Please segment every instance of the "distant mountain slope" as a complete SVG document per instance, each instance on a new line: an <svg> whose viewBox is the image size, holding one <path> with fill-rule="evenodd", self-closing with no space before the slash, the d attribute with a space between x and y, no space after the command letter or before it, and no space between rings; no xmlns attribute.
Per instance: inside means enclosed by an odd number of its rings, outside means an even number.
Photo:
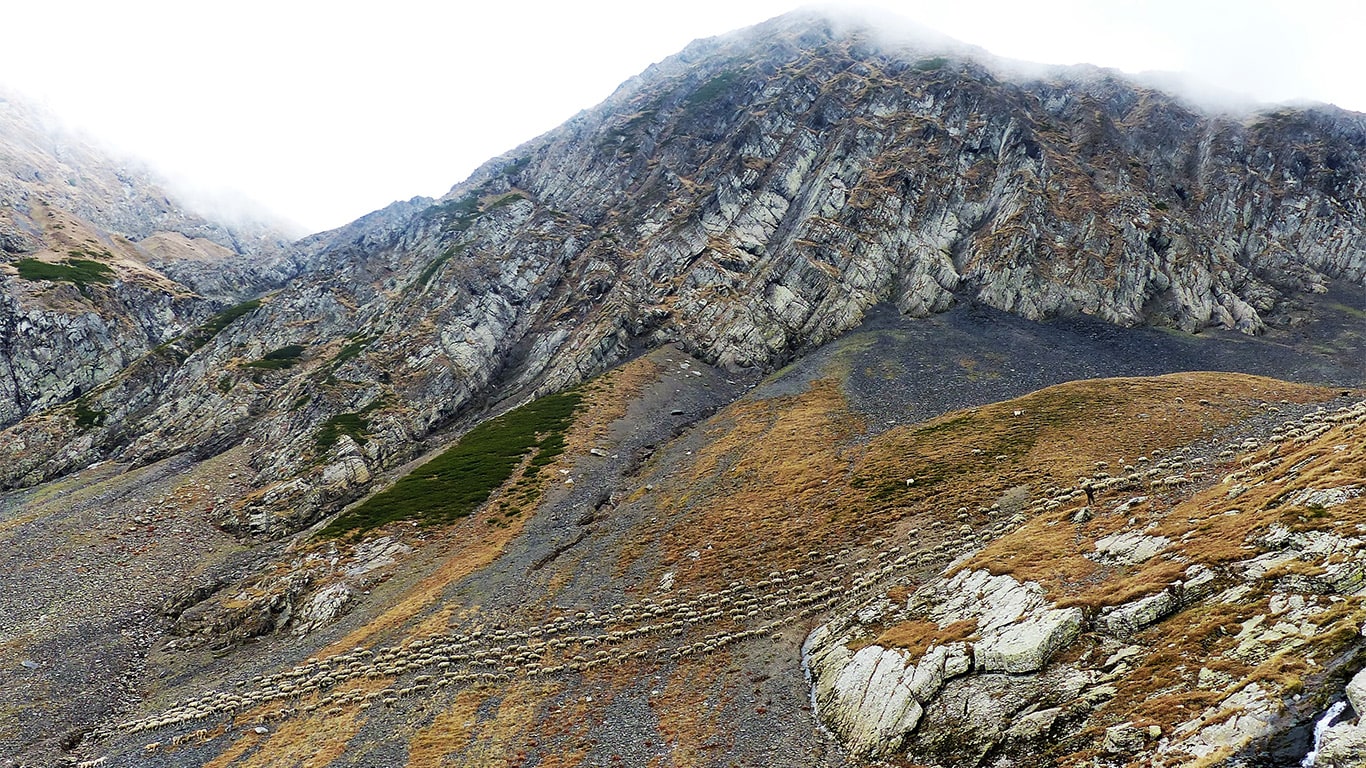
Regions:
<svg viewBox="0 0 1366 768"><path fill-rule="evenodd" d="M278 286L300 270L287 240L276 230L264 224L224 225L189 211L146 172L114 158L57 125L54 119L17 97L0 93L0 283L0 426L74 398L113 375L153 347L172 338L224 306Z"/></svg>

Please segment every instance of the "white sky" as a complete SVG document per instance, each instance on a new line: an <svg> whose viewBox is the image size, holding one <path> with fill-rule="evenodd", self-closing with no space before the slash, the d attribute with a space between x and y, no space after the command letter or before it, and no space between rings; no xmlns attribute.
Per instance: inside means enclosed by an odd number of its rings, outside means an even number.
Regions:
<svg viewBox="0 0 1366 768"><path fill-rule="evenodd" d="M803 0L690 0L686 2L387 0L383 2L260 0L209 3L196 0L12 0L1 7L0 84L38 98L71 123L201 189L235 189L306 231L335 227L399 198L442 194L485 160L553 127L606 97L620 82L698 38L723 33L791 10ZM879 7L1005 57L1056 64L1086 62L1132 71L1155 69L1190 72L1212 84L1268 101L1311 98L1366 112L1366 4L1357 0L883 0L859 4Z"/></svg>

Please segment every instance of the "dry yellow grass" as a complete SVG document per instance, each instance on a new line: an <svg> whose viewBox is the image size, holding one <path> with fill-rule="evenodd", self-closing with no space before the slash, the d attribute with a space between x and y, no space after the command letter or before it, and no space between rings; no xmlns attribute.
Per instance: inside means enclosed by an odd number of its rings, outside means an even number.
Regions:
<svg viewBox="0 0 1366 768"><path fill-rule="evenodd" d="M624 416L631 402L648 386L658 379L664 368L651 357L641 357L609 372L584 385L584 405L565 437L568 456L581 455L608 437L613 423Z"/></svg>
<svg viewBox="0 0 1366 768"><path fill-rule="evenodd" d="M1145 379L1126 379L1074 382L981 410L994 412L991 419L974 418L972 423L1021 421L1037 413L1032 422L1013 428L1014 438L996 445L1029 444L1025 459L1051 482L1070 487L1078 476L1089 475L1097 461L1120 463L1197 440L1222 426L1252 415L1264 401L1285 399L1300 402L1324 401L1337 393L1322 389L1244 375L1196 373ZM1249 532L1265 522L1249 517L1213 515L1182 502L1173 507L1169 492L1119 517L1105 514L1102 502L1095 518L1081 525L1069 521L1078 504L1033 519L1018 530L990 544L965 565L1040 583L1053 598L1070 605L1100 606L1117 604L1160 590L1180 576L1189 563L1161 556L1138 566L1105 567L1083 556L1094 551L1094 540L1127 526L1129 516L1160 523L1148 533L1178 542L1172 549L1195 562L1218 563L1248 556L1242 545ZM1215 486L1196 496L1211 510L1227 489ZM1196 525L1200 535L1184 545L1179 543L1197 517L1205 521ZM1135 427L1097 429L1094 414L1099 410L1111 424ZM1146 488L1126 495L1149 494ZM1023 410L1022 417L1013 417L1013 410Z"/></svg>
<svg viewBox="0 0 1366 768"><path fill-rule="evenodd" d="M1186 609L1141 632L1131 641L1147 650L1138 665L1117 684L1118 694L1099 709L1098 722L1127 720L1166 727L1198 718L1206 722L1220 722L1234 713L1217 709L1227 696L1253 682L1283 698L1301 691L1316 671L1307 659L1333 659L1357 641L1366 610L1360 597L1322 601L1306 620L1318 628L1310 637L1281 641L1242 659L1229 653L1240 644L1244 623L1269 613L1269 599L1277 579L1286 574L1315 575L1323 570L1316 562L1296 560L1269 571L1237 601L1206 601ZM1305 444L1283 444L1279 452L1284 462L1251 481L1252 487L1231 501L1228 497L1229 484L1220 483L1176 501L1153 532L1173 538L1176 560L1156 559L1136 576L1149 580L1149 594L1180 575L1180 570L1193 561L1213 565L1249 559L1266 550L1254 542L1275 524L1327 530L1349 525L1353 534L1366 506L1359 498L1329 508L1311 509L1290 502L1305 489L1365 485L1366 447L1340 426ZM1113 604L1142 595L1142 587L1120 595L1115 584L1103 584L1084 599L1095 605ZM1196 686L1201 667L1221 673L1228 682L1208 691ZM1102 729L1097 725L1090 735L1099 740Z"/></svg>
<svg viewBox="0 0 1366 768"><path fill-rule="evenodd" d="M884 647L906 649L913 656L921 656L931 645L941 645L969 638L976 633L977 623L975 618L952 623L942 628L932 621L920 620L913 620L897 623L883 630L872 643Z"/></svg>
<svg viewBox="0 0 1366 768"><path fill-rule="evenodd" d="M271 734L259 736L248 730L224 753L205 766L209 768L324 768L344 754L348 743L360 726L357 720L358 709L352 707L339 715L328 716L320 712L297 715L274 725Z"/></svg>
<svg viewBox="0 0 1366 768"><path fill-rule="evenodd" d="M1052 387L1014 400L952 413L923 424L897 427L861 444L864 425L850 412L836 383L818 380L802 394L733 404L712 421L710 440L676 479L661 489L657 506L665 523L622 553L619 572L654 539L662 543L663 569L677 568L677 584L709 588L776 569L805 566L808 549L830 552L894 534L914 517L948 522L953 511L966 506L973 526L987 522L974 511L990 505L1013 488L1027 486L1037 495L1050 486L1069 486L1103 460L1116 468L1153 452L1191 443L1253 413L1265 401L1308 401L1328 399L1336 392L1240 374L1194 373L1159 377L1079 381ZM983 553L975 563L997 573L1012 572L1065 591L1096 577L1094 562L1083 559L1058 560L1056 552L1087 550L1096 538L1117 529L1124 521L1101 519L1079 531L1069 522L1031 524L1028 536L1016 536ZM1135 573L1136 579L1107 599L1122 599L1167 574Z"/></svg>
<svg viewBox="0 0 1366 768"><path fill-rule="evenodd" d="M496 689L487 689L484 694L491 700L497 696L496 708L489 717L475 720L463 740L468 744L462 749L446 753L444 763L448 765L509 768L522 765L528 757L533 746L540 744L543 726L565 715L547 710L547 703L565 688L562 683L515 682ZM582 745L568 742L560 752L558 763L565 768L576 765L578 761L568 761L564 759L581 751ZM428 762L429 767L443 764Z"/></svg>
<svg viewBox="0 0 1366 768"><path fill-rule="evenodd" d="M508 543L519 534L525 523L525 517L512 518L505 526L487 525L490 514L487 508L453 526L426 546L437 549L438 566L404 595L400 600L377 617L323 650L324 655L336 654L389 635L438 602L442 593L449 585L489 565L499 557ZM445 614L438 614L423 623L432 625L417 628L417 634L444 631L448 620Z"/></svg>
<svg viewBox="0 0 1366 768"><path fill-rule="evenodd" d="M815 382L807 392L795 396L741 402L726 409L721 420L713 423L708 443L681 474L685 479L662 490L657 506L666 525L687 520L664 531L660 537L666 566L681 561L692 551L699 552L678 575L679 585L712 585L732 579L751 577L771 569L797 566L812 541L836 542L847 538L846 521L834 488L842 484L845 459L841 448L863 430L859 419L847 411L843 397L831 381Z"/></svg>
<svg viewBox="0 0 1366 768"><path fill-rule="evenodd" d="M391 608L321 651L320 656L341 653L362 644L395 639L396 635L419 636L445 632L457 606L432 610L448 586L493 563L522 529L529 514L499 519L497 525L490 524L504 487L476 514L438 533L421 546L438 565L408 590ZM459 694L454 704L431 725L413 735L412 765L440 766L449 754L464 751L457 765L507 765L503 753L515 755L517 734L532 736L546 717L533 709L555 693L551 686L526 683L509 686L492 721L480 724L462 737L458 729L442 735L446 726L469 719L461 719L464 708L485 700L493 693L478 688ZM220 757L218 765L306 765L287 762L297 755L341 754L359 726L355 707L340 718L295 717L256 748L261 737L245 736ZM566 437L569 458L600 441L634 396L658 376L659 367L648 359L638 360L589 385L584 405ZM353 681L348 686L377 691L388 683L382 679ZM577 764L569 760L575 753L572 749L554 758L562 768ZM280 705L262 707L237 719L244 723ZM570 724L582 723L582 713L570 718ZM300 723L308 723L307 740L300 730ZM250 752L248 762L237 763Z"/></svg>
<svg viewBox="0 0 1366 768"><path fill-rule="evenodd" d="M725 685L717 659L729 654L717 654L711 658L698 658L688 659L679 664L677 673L670 677L658 696L652 697L649 703L658 720L659 736L670 751L670 766L701 766L710 764L708 752L717 741L729 739L727 725L716 717L723 708L720 703Z"/></svg>
<svg viewBox="0 0 1366 768"><path fill-rule="evenodd" d="M459 692L449 708L435 717L429 725L418 730L409 743L409 753L408 768L437 768L449 764L447 758L468 747L475 729L478 708L487 698L486 694L476 689Z"/></svg>
<svg viewBox="0 0 1366 768"><path fill-rule="evenodd" d="M1193 526L1198 535L1181 545L1181 553L1199 562L1220 563L1247 558L1250 540L1276 523L1295 529L1324 529L1359 522L1366 500L1359 497L1333 507L1315 509L1289 504L1290 500L1302 491L1352 485L1366 486L1366 443L1338 425L1311 442L1297 446L1291 444L1277 453L1281 462L1259 478L1246 478L1240 482L1252 486L1234 498L1229 499L1230 483L1215 485L1178 504L1159 530L1164 535L1181 536Z"/></svg>

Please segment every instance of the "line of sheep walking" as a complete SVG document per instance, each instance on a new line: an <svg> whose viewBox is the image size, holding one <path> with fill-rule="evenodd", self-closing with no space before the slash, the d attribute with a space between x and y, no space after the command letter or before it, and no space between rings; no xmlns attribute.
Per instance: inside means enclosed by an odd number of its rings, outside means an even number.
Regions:
<svg viewBox="0 0 1366 768"><path fill-rule="evenodd" d="M785 626L816 614L855 609L874 591L913 568L938 567L1014 528L1025 516L997 519L984 528L963 525L962 536L945 536L937 545L922 544L916 529L902 542L876 540L877 553L845 565L856 553L848 548L837 553L808 552L811 568L774 571L755 583L732 582L726 589L687 597L662 596L613 606L602 612L580 611L516 629L475 627L374 649L361 648L305 662L286 671L239 681L233 689L210 692L153 715L119 724L114 731L134 734L174 726L199 725L218 717L221 727L201 727L170 739L171 746L212 738L228 730L237 714L254 711L257 727L307 711L336 716L352 706L362 709L394 705L402 699L443 689L504 681L518 677L540 678L581 673L607 664L660 663L713 653L735 644L777 634ZM1114 477L1102 461L1092 476L1071 487L1051 488L1030 507L1034 515L1055 509L1092 491L1181 487L1205 478L1207 460L1189 448L1141 458ZM1340 424L1347 430L1366 422L1365 401L1331 411L1323 408L1278 428L1267 442L1243 441L1212 454L1225 463L1252 456L1235 474L1245 479L1270 467L1282 442L1306 442ZM354 682L387 678L391 684L377 691Z"/></svg>

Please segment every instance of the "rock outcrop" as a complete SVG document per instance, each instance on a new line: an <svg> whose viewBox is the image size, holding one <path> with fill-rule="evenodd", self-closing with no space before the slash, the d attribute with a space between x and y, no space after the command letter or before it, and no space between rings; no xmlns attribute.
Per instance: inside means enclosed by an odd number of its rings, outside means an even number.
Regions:
<svg viewBox="0 0 1366 768"><path fill-rule="evenodd" d="M857 755L881 758L896 752L915 729L927 710L942 706L939 695L946 683L969 675L986 681L983 695L1001 675L1021 675L1043 671L1051 655L1078 637L1084 619L1081 609L1051 607L1038 584L1020 582L1008 575L994 576L985 571L962 571L951 577L937 580L917 590L902 607L877 603L857 613L852 628L841 616L811 632L802 651L813 681L814 698L822 719ZM871 635L870 625L893 643L914 632L929 646L915 651L874 642L855 651L850 646ZM1013 724L1018 733L1047 730L1038 717ZM957 680L958 696L974 698L974 680ZM1012 711L998 713L998 722L1016 714Z"/></svg>
<svg viewBox="0 0 1366 768"><path fill-rule="evenodd" d="M1357 717L1357 723L1344 722L1331 725L1322 734L1314 766L1324 768L1344 768L1366 764L1366 723L1362 722L1361 713L1366 712L1366 668L1356 674L1348 683L1345 690L1347 700Z"/></svg>
<svg viewBox="0 0 1366 768"><path fill-rule="evenodd" d="M1049 754L1049 741L1067 743L1080 754L1110 755L1123 764L1179 765L1213 759L1251 753L1317 711L1306 706L1336 695L1332 683L1359 662L1366 608L1361 572L1366 552L1355 518L1339 516L1361 486L1343 472L1363 450L1349 439L1366 420L1366 404L1358 403L1279 431L1289 442L1265 448L1254 440L1246 460L1228 463L1228 477L1253 481L1237 494L1243 506L1225 510L1227 481L1174 507L1166 520L1147 497L1134 497L1092 517L1044 502L1044 514L920 587L902 604L883 598L838 613L807 636L804 653L819 717L860 758L904 757L936 765L1014 765L1016 756ZM1359 765L1364 739L1359 721L1348 720L1325 730L1315 766ZM1030 571L1060 581L1049 587L992 570L1008 569L1033 538L1047 538L1058 546ZM1358 673L1345 685L1354 713L1366 697L1366 673ZM1311 511L1314 516L1278 511L1290 499ZM1327 683L1309 699L1299 692L1310 680ZM1240 534L1220 541L1221 524ZM1148 477L1149 487L1166 487L1165 478ZM1079 583L1059 574L1090 574ZM1250 461L1269 454L1285 462ZM1071 608L1052 605L1064 596Z"/></svg>

